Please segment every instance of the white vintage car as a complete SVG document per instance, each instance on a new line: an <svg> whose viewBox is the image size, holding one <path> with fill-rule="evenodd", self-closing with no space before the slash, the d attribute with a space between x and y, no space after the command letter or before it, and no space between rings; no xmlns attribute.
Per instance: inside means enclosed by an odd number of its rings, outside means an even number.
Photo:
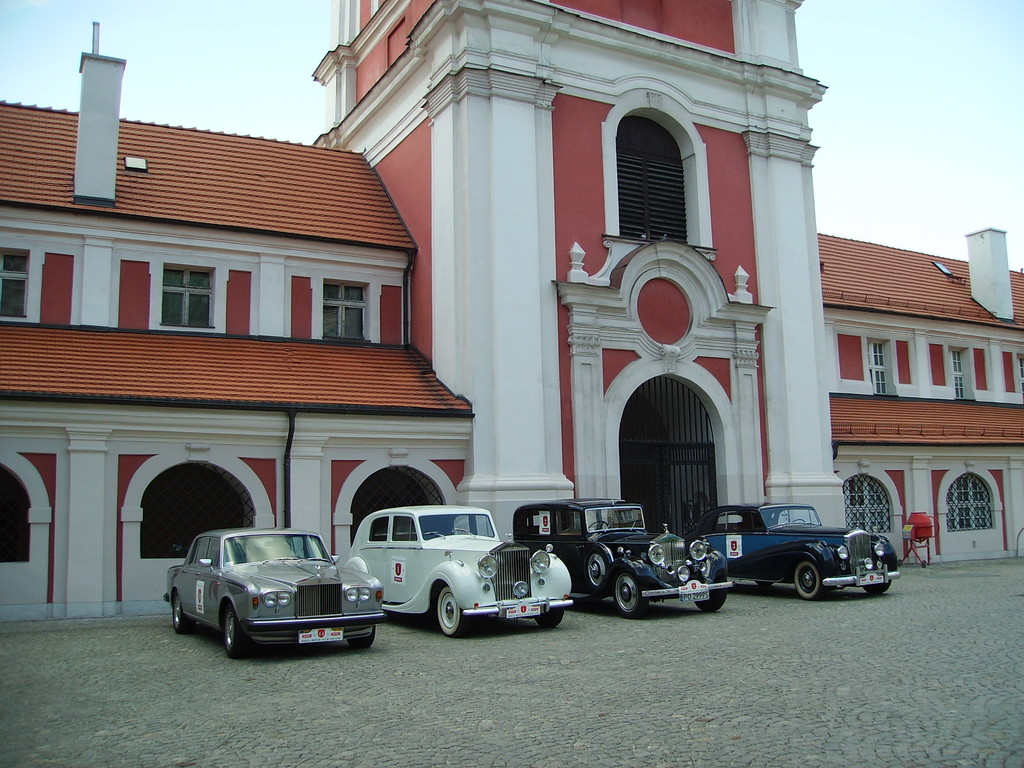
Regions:
<svg viewBox="0 0 1024 768"><path fill-rule="evenodd" d="M555 627L561 622L564 610L573 604L568 596L572 582L565 566L557 556L546 551L532 552L521 544L499 540L490 513L482 508L438 505L393 508L374 512L362 521L356 533L348 566L378 578L384 585L384 610L400 613L426 613L434 610L440 628L447 636L462 637L470 632L474 618L486 615L512 619L533 618L541 627Z"/></svg>

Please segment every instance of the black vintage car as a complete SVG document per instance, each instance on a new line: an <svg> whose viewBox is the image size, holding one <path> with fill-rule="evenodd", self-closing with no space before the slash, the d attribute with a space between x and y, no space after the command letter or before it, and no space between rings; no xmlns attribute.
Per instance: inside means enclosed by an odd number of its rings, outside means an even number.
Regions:
<svg viewBox="0 0 1024 768"><path fill-rule="evenodd" d="M793 582L799 597L810 600L819 598L832 589L858 585L871 595L888 591L892 581L900 577L896 552L887 537L862 530L823 526L815 507L803 504L782 504L721 506L705 512L689 535L707 538L716 551L727 557L730 579L753 581L763 586L779 582Z"/></svg>
<svg viewBox="0 0 1024 768"><path fill-rule="evenodd" d="M687 541L667 531L657 536L646 531L642 506L613 499L575 499L533 503L519 507L514 513L513 532L515 540L535 550L553 552L567 565L572 581L572 598L598 600L612 595L619 614L627 618L641 618L646 614L651 601L673 600L693 603L703 611L717 611L724 603L731 583L727 579L725 558L711 548L707 541L699 537Z"/></svg>

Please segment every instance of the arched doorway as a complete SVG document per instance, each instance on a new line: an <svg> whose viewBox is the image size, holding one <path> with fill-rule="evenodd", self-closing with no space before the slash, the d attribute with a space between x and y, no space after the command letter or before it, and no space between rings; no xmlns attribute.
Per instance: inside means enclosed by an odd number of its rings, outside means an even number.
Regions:
<svg viewBox="0 0 1024 768"><path fill-rule="evenodd" d="M252 527L255 517L254 503L247 490L233 475L218 467L204 463L185 463L167 469L150 482L142 496L143 518L140 527L140 557L183 559L195 536L207 530L223 528Z"/></svg>
<svg viewBox="0 0 1024 768"><path fill-rule="evenodd" d="M16 477L4 468L0 466L0 562L25 562L29 561L30 537L30 530L28 512L30 504L28 494Z"/></svg>
<svg viewBox="0 0 1024 768"><path fill-rule="evenodd" d="M666 522L673 533L681 533L691 528L701 513L717 504L717 482L713 428L709 414L695 392L679 380L668 376L661 376L645 381L631 396L624 409L619 432L620 478L622 498L644 504L649 528Z"/></svg>
<svg viewBox="0 0 1024 768"><path fill-rule="evenodd" d="M369 476L355 492L351 506L353 520L349 537L354 541L355 533L361 521L374 511L399 506L414 506L444 503L443 495L434 482L423 473L409 467L389 467L378 471Z"/></svg>

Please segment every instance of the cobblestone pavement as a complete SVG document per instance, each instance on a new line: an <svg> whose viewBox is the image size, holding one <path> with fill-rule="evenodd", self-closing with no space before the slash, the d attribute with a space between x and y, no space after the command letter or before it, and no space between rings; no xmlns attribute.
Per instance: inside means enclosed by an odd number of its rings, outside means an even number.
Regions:
<svg viewBox="0 0 1024 768"><path fill-rule="evenodd" d="M447 639L422 619L399 618L380 628L373 648L274 648L245 661L228 660L213 633L176 636L166 616L0 623L0 766L146 767L387 766L702 766L784 768L790 766L1019 768L1024 765L1024 559L908 566L887 595L871 597L859 590L843 590L815 603L799 600L791 587L735 589L720 612L709 615L681 605L657 604L643 622L618 619L610 603L568 612L560 628L544 631L531 622L490 621L468 640Z"/></svg>

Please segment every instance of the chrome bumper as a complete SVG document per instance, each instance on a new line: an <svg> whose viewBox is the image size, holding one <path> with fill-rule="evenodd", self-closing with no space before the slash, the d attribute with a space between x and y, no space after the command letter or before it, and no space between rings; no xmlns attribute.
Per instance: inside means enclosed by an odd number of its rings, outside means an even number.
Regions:
<svg viewBox="0 0 1024 768"><path fill-rule="evenodd" d="M858 586L859 575L850 575L839 577L830 577L822 580L823 586L830 587L835 587ZM888 583L900 578L900 571L887 571L883 573L884 579L883 583Z"/></svg>
<svg viewBox="0 0 1024 768"><path fill-rule="evenodd" d="M258 635L262 633L276 632L292 630L297 631L336 627L371 625L386 622L386 614L382 611L373 613L351 614L329 617L264 619L256 618L250 618L242 619L242 623L247 633Z"/></svg>
<svg viewBox="0 0 1024 768"><path fill-rule="evenodd" d="M646 598L671 596L678 597L682 595L681 588L676 588L660 589L642 590L641 595ZM730 581L707 584L709 591L721 589L725 589L733 587L734 583Z"/></svg>
<svg viewBox="0 0 1024 768"><path fill-rule="evenodd" d="M528 605L541 605L544 612L554 609L567 608L573 606L573 600L567 599L531 600L527 599L522 601L503 601L491 606L483 606L475 608L465 609L461 612L466 616L489 615L498 615L510 608L525 604Z"/></svg>

